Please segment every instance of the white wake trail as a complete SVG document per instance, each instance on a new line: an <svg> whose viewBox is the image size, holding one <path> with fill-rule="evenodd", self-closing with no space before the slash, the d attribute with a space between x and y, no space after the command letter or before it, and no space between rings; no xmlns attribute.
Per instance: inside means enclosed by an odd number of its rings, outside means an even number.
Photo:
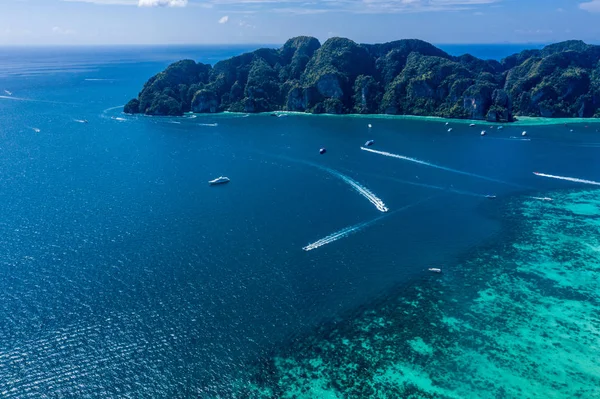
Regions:
<svg viewBox="0 0 600 399"><path fill-rule="evenodd" d="M375 194L367 188L348 176L345 175L336 170L311 162L302 160L295 159L284 156L277 156L276 158L287 161L297 163L308 165L322 170L341 180L352 187L355 191L371 202L380 212L388 212L389 210L383 201Z"/></svg>
<svg viewBox="0 0 600 399"><path fill-rule="evenodd" d="M370 221L364 222L351 226L345 228L327 236L302 248L305 251L310 251L339 240L364 229L384 218L416 206L437 196L437 194L424 199L396 210L390 213L378 217Z"/></svg>
<svg viewBox="0 0 600 399"><path fill-rule="evenodd" d="M389 210L386 206L384 202L371 191L370 190L351 178L335 170L325 167L319 166L320 169L324 170L348 184L356 191L361 195L371 202L379 211L384 212L388 212Z"/></svg>
<svg viewBox="0 0 600 399"><path fill-rule="evenodd" d="M382 151L374 150L369 148L361 147L361 150L385 156L399 159L404 160L415 163L446 171L463 175L477 178L489 181L519 187L518 185L510 183L500 180L476 174L442 166L414 158Z"/></svg>
<svg viewBox="0 0 600 399"><path fill-rule="evenodd" d="M543 177L556 179L568 181L580 183L600 186L600 182L570 177L551 175L542 173L534 172L532 174Z"/></svg>

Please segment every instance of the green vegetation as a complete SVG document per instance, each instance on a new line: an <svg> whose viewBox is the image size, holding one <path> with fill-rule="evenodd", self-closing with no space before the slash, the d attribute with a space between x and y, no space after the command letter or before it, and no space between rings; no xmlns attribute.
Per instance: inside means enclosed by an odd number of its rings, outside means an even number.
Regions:
<svg viewBox="0 0 600 399"><path fill-rule="evenodd" d="M222 61L212 66L188 60L176 62L147 82L138 96L125 106L124 112L174 116L187 112L212 113L225 111L260 112L283 110L313 113L405 114L478 119L496 122L510 122L516 116L571 117L600 117L600 46L588 45L580 41L569 41L550 45L541 50L527 50L500 61L484 60L468 55L453 57L432 45L419 40L402 40L381 44L358 44L345 38L331 38L321 45L316 38L301 36L289 40L279 49L261 49Z"/></svg>

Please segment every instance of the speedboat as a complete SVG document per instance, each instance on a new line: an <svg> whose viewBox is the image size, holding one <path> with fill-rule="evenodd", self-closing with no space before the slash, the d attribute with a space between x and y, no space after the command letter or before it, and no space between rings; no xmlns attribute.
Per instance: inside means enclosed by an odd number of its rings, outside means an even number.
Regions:
<svg viewBox="0 0 600 399"><path fill-rule="evenodd" d="M490 199L495 199L498 197L494 195L486 195L485 198Z"/></svg>
<svg viewBox="0 0 600 399"><path fill-rule="evenodd" d="M451 132L453 131L453 128L450 128L446 131Z"/></svg>
<svg viewBox="0 0 600 399"><path fill-rule="evenodd" d="M368 128L372 128L372 124L368 124Z"/></svg>
<svg viewBox="0 0 600 399"><path fill-rule="evenodd" d="M481 136L485 136L486 135L486 131L484 130L482 131L481 132Z"/></svg>
<svg viewBox="0 0 600 399"><path fill-rule="evenodd" d="M496 129L501 130L503 130L504 127L502 126L500 126Z"/></svg>
<svg viewBox="0 0 600 399"><path fill-rule="evenodd" d="M220 177L210 181L209 182L210 185L215 185L228 183L231 180L227 177L224 177L222 176Z"/></svg>
<svg viewBox="0 0 600 399"><path fill-rule="evenodd" d="M473 123L472 123L468 126L470 127L474 127L477 125Z"/></svg>
<svg viewBox="0 0 600 399"><path fill-rule="evenodd" d="M522 134L522 136L526 136L527 135L527 131L523 131Z"/></svg>
<svg viewBox="0 0 600 399"><path fill-rule="evenodd" d="M366 147L370 146L374 144L374 140L368 140L365 144Z"/></svg>
<svg viewBox="0 0 600 399"><path fill-rule="evenodd" d="M326 153L327 150L325 148L321 148L319 151L319 152L321 155Z"/></svg>
<svg viewBox="0 0 600 399"><path fill-rule="evenodd" d="M442 273L442 270L439 268L429 268L428 271L436 273Z"/></svg>
<svg viewBox="0 0 600 399"><path fill-rule="evenodd" d="M8 96L12 96L13 93L7 90L4 90L4 91Z"/></svg>

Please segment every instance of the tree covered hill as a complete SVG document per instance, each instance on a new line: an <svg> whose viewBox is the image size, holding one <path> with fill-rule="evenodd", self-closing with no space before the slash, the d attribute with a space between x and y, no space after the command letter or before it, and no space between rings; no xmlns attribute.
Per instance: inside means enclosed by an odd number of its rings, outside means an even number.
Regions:
<svg viewBox="0 0 600 399"><path fill-rule="evenodd" d="M454 57L426 42L414 39L378 44L358 44L346 38L331 38L322 44L313 37L297 37L287 41L280 49L261 49L219 62L213 66L189 60L176 62L147 82L138 96L125 106L124 112L177 116L186 112L209 113L232 111L251 113L273 111L292 111L314 113L398 114L477 119L499 122L513 121L513 115L553 117L600 117L600 46L588 45L580 41L568 41L547 46L541 50L527 50L498 61L479 59L470 55Z"/></svg>

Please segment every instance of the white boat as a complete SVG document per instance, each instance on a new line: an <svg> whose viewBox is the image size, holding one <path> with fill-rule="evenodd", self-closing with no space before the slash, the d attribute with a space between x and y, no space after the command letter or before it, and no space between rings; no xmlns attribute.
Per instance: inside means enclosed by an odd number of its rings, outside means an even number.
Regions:
<svg viewBox="0 0 600 399"><path fill-rule="evenodd" d="M439 268L429 268L428 271L436 273L442 273L442 270Z"/></svg>
<svg viewBox="0 0 600 399"><path fill-rule="evenodd" d="M527 134L526 130L525 132L524 130L522 133L522 136L526 136Z"/></svg>
<svg viewBox="0 0 600 399"><path fill-rule="evenodd" d="M496 129L501 130L503 129L503 126L500 126Z"/></svg>
<svg viewBox="0 0 600 399"><path fill-rule="evenodd" d="M4 90L4 91L8 96L12 96L13 93L7 90Z"/></svg>
<svg viewBox="0 0 600 399"><path fill-rule="evenodd" d="M495 199L498 197L495 195L486 195L485 198L490 199Z"/></svg>
<svg viewBox="0 0 600 399"><path fill-rule="evenodd" d="M369 140L365 143L365 147L366 145L367 147L372 145L374 144L374 140Z"/></svg>
<svg viewBox="0 0 600 399"><path fill-rule="evenodd" d="M470 127L474 127L477 125L473 123L472 123L468 126Z"/></svg>
<svg viewBox="0 0 600 399"><path fill-rule="evenodd" d="M209 182L210 185L215 185L228 183L231 180L227 177L224 177L222 176L220 177L210 181Z"/></svg>
<svg viewBox="0 0 600 399"><path fill-rule="evenodd" d="M453 128L450 128L446 131L451 132L453 131Z"/></svg>
<svg viewBox="0 0 600 399"><path fill-rule="evenodd" d="M486 135L486 131L484 130L482 131L481 132L481 136L485 136Z"/></svg>

